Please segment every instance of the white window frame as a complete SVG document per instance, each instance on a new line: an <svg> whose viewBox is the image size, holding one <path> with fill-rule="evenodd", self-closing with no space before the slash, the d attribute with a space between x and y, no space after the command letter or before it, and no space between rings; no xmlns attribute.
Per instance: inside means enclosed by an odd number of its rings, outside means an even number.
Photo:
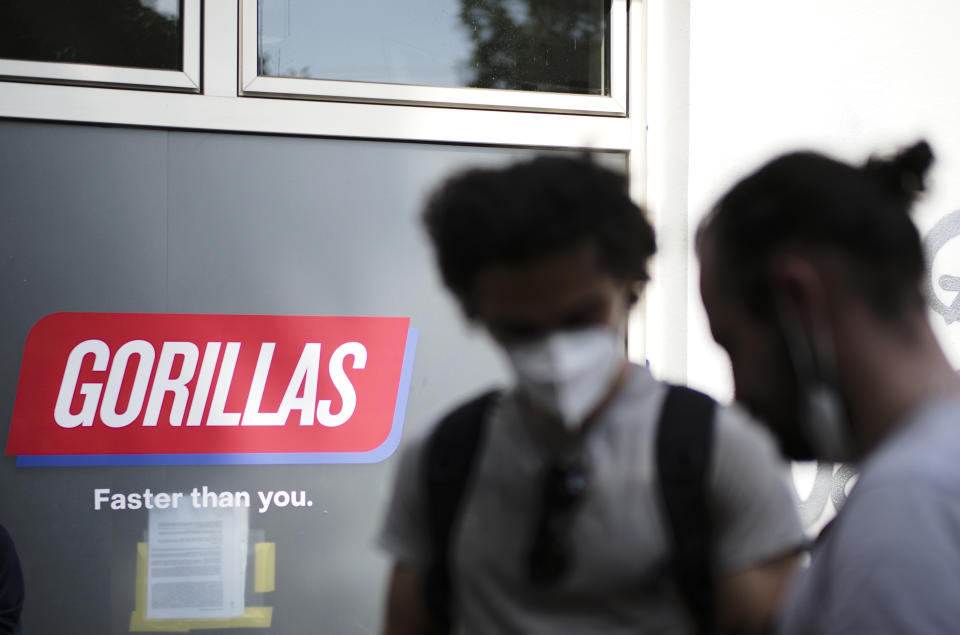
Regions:
<svg viewBox="0 0 960 635"><path fill-rule="evenodd" d="M628 48L625 35L616 39L610 60L615 73L629 73L630 82L624 74L619 90L630 90L620 98L629 106L619 117L597 110L589 113L551 111L546 101L531 109L508 109L504 103L493 107L438 107L438 103L420 102L410 105L348 101L343 99L277 98L244 94L241 90L241 18L244 0L185 0L202 11L202 35L199 56L202 78L199 92L170 90L129 90L130 85L102 84L81 85L65 82L14 79L0 82L0 118L174 129L418 142L620 152L631 155L631 173L640 174L644 159L645 117L645 23L648 3L667 0L613 0L612 5L626 14L616 28L636 39ZM470 93L482 93L487 89L461 89ZM530 93L534 99L544 99L544 94ZM522 91L490 91L514 94Z"/></svg>
<svg viewBox="0 0 960 635"><path fill-rule="evenodd" d="M607 110L551 112L548 101L538 101L535 108L508 110L503 102L494 107L478 105L443 108L429 101L410 105L301 98L280 99L243 92L240 57L242 0L185 0L185 21L202 22L202 40L198 31L185 28L185 35L198 34L188 45L198 48L188 72L191 88L144 86L141 78L133 84L110 81L80 81L15 77L0 82L0 118L164 129L464 145L579 150L627 154L631 196L646 203L658 236L662 237L654 278L647 286L644 302L631 319L630 351L632 359L666 359L668 375L682 377L682 371L670 372L685 360L684 338L676 336L686 304L666 295L678 278L662 272L685 271L685 203L670 200L663 164L685 169L685 165L662 161L676 143L668 143L667 132L675 111L681 111L688 98L663 101L664 60L673 50L658 31L686 34L688 23L661 19L676 3L672 0L613 0L615 11L613 29L622 35L612 38L611 73L622 78L612 88L618 106ZM129 90L133 87L152 87L156 90ZM463 89L480 94L485 89ZM652 96L647 87L657 87Z"/></svg>
<svg viewBox="0 0 960 635"><path fill-rule="evenodd" d="M392 104L427 104L435 106L541 112L626 116L628 83L627 52L628 29L627 0L612 0L610 9L609 96L494 89L463 88L369 82L274 77L258 75L258 0L240 0L240 48L241 94L247 96L278 97Z"/></svg>
<svg viewBox="0 0 960 635"><path fill-rule="evenodd" d="M183 38L183 71L177 71L85 64L0 59L0 79L6 80L43 82L156 90L166 90L188 92L201 92L201 0L183 0L181 17Z"/></svg>

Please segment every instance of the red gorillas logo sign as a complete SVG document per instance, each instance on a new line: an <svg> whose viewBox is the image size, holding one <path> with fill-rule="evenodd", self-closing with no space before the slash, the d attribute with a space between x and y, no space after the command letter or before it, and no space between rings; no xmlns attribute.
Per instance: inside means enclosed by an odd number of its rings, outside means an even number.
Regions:
<svg viewBox="0 0 960 635"><path fill-rule="evenodd" d="M386 458L396 447L401 432L416 339L408 318L59 313L39 320L27 337L7 451L18 456L19 465L372 462Z"/></svg>

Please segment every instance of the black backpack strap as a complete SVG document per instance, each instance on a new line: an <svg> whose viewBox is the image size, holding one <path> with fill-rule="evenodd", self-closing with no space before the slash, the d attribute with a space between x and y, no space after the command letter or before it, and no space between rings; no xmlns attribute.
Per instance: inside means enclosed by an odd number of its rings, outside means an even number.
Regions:
<svg viewBox="0 0 960 635"><path fill-rule="evenodd" d="M433 553L424 578L424 595L435 626L434 632L449 633L452 625L451 608L454 600L449 565L449 553L452 529L486 425L488 412L500 394L500 390L493 390L457 407L439 422L428 438L422 465L426 493L428 530Z"/></svg>
<svg viewBox="0 0 960 635"><path fill-rule="evenodd" d="M707 488L712 443L715 402L707 395L685 387L670 386L663 405L657 431L656 449L661 495L672 540L671 564L678 586L702 633L713 633L715 625L713 572L712 561L712 529Z"/></svg>

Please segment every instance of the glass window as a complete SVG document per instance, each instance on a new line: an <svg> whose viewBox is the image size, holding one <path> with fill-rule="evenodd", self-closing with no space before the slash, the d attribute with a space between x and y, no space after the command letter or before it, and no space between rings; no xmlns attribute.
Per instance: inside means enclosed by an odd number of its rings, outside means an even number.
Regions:
<svg viewBox="0 0 960 635"><path fill-rule="evenodd" d="M347 3L318 3L312 0L258 0L258 73L264 76L439 86L608 95L609 3L604 0L440 0L401 2L386 0L357 0Z"/></svg>
<svg viewBox="0 0 960 635"><path fill-rule="evenodd" d="M627 86L627 0L410 0L404 3L387 0L358 0L336 3L320 3L309 0L241 0L241 94L249 96L293 97L355 102L368 102L580 114L625 115Z"/></svg>
<svg viewBox="0 0 960 635"><path fill-rule="evenodd" d="M200 92L200 0L99 0L95 2L77 2L73 0L5 0L0 3L0 79L110 86L158 88L195 92Z"/></svg>
<svg viewBox="0 0 960 635"><path fill-rule="evenodd" d="M0 58L46 62L59 62L173 70L182 70L182 13L179 0L111 0L96 2L77 2L73 0L8 0L0 4Z"/></svg>

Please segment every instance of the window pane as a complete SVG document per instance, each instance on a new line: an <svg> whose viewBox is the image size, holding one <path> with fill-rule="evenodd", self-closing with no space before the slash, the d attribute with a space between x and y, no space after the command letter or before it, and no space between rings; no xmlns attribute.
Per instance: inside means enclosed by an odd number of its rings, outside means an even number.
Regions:
<svg viewBox="0 0 960 635"><path fill-rule="evenodd" d="M361 0L321 3L311 0L259 0L259 75L455 87L470 87L608 95L609 0Z"/></svg>
<svg viewBox="0 0 960 635"><path fill-rule="evenodd" d="M46 62L58 62L173 70L182 70L183 44L180 0L100 0L93 2L70 0L6 0L0 3L0 58Z"/></svg>

